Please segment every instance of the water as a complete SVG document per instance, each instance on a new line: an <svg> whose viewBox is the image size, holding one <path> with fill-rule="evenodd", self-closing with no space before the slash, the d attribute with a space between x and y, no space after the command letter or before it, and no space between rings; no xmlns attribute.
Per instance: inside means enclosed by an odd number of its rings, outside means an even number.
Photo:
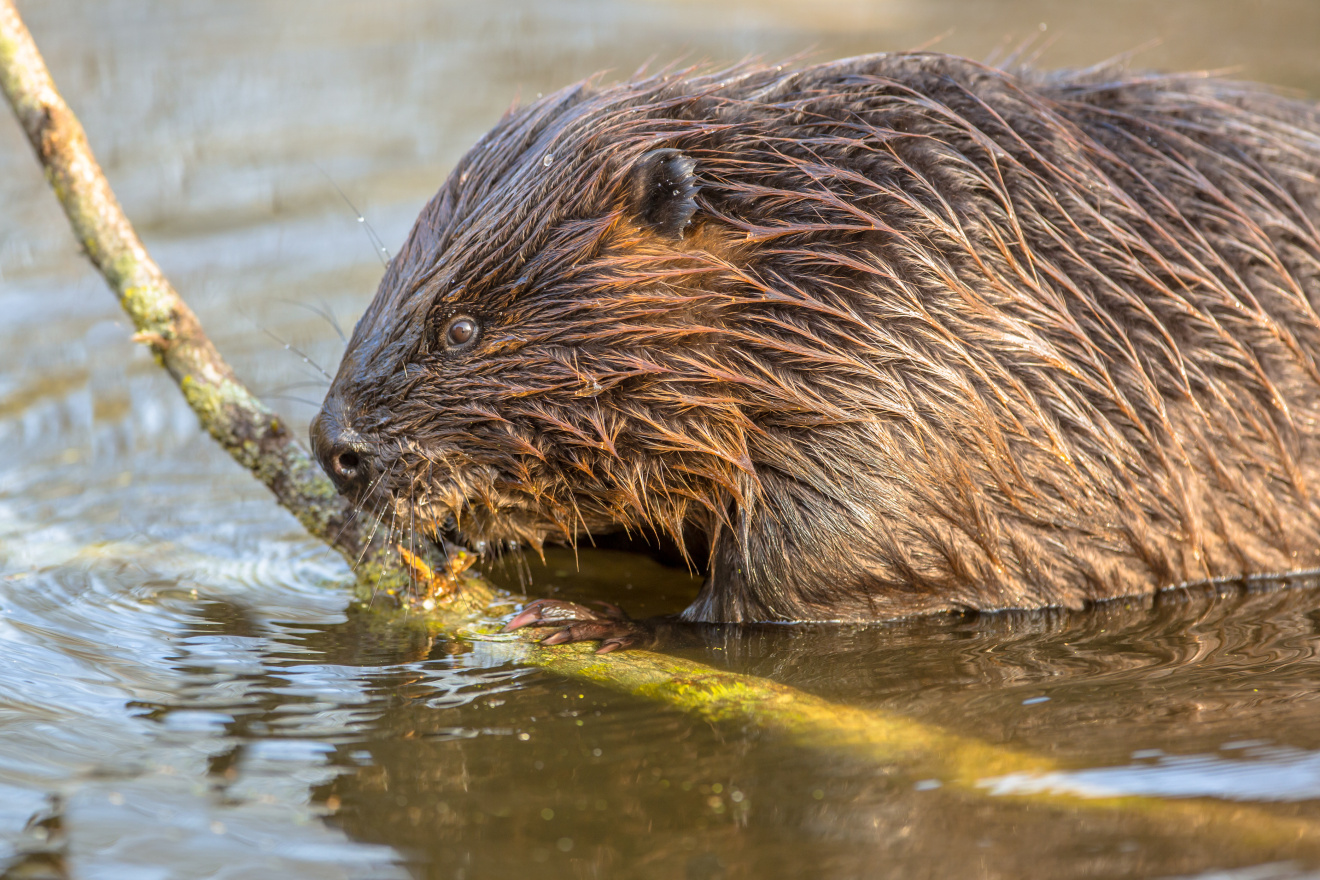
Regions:
<svg viewBox="0 0 1320 880"><path fill-rule="evenodd" d="M842 703L887 710L990 742L1053 756L1065 769L1047 778L988 778L983 797L960 795L915 770L804 750L747 727L708 724L634 698L507 665L472 647L385 629L346 608L343 568L214 447L131 334L101 282L84 264L16 126L0 119L0 682L0 877L273 877L1219 877L1252 880L1317 876L1304 855L1173 833L1140 814L1031 807L994 794L1041 789L1248 804L1279 816L1320 820L1320 587L1182 594L1085 613L928 620L871 628L769 627L709 632L680 652L707 663L771 678ZM337 186L392 249L454 161L510 104L604 68L624 76L651 58L719 62L809 52L816 58L928 44L982 58L1024 47L1045 66L1085 65L1159 40L1136 56L1145 67L1216 68L1320 96L1320 8L1311 2L862 2L444 2L49 0L22 9L143 238L241 375L294 422L307 423L325 379L287 344L330 371L342 347L330 319L349 326L374 290L381 262ZM556 553L530 570L534 593L617 600L639 615L682 608L696 587L684 574L614 552Z"/></svg>

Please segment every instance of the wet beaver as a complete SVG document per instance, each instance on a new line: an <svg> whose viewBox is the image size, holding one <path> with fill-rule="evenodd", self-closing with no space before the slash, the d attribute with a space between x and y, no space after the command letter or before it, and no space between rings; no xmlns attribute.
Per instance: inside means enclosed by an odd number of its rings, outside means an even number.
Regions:
<svg viewBox="0 0 1320 880"><path fill-rule="evenodd" d="M376 513L473 544L575 542L612 530L668 537L709 572L699 598L682 616L690 621L869 620L943 610L1070 606L1202 579L1320 567L1320 316L1320 135L1316 109L1254 87L1204 77L1005 72L951 56L915 53L876 55L794 70L751 65L713 75L663 76L601 88L582 83L508 115L466 155L420 217L356 329L312 434L317 454L342 491ZM537 603L514 623L578 622L552 639L628 639L625 619Z"/></svg>

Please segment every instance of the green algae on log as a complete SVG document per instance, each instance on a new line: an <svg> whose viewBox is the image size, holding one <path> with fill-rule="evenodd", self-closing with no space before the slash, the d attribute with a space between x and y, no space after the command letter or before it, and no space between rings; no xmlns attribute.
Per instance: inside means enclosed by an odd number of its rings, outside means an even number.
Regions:
<svg viewBox="0 0 1320 880"><path fill-rule="evenodd" d="M0 83L47 176L86 255L107 282L136 327L135 340L148 345L158 363L173 377L204 428L233 458L256 476L309 532L336 550L353 566L365 591L381 590L397 596L407 595L412 575L393 548L376 536L376 521L358 513L344 500L284 423L238 380L201 328L196 317L155 264L123 212L90 149L81 124L59 94L37 48L11 0L0 0Z"/></svg>
<svg viewBox="0 0 1320 880"><path fill-rule="evenodd" d="M1140 796L1089 796L1069 780L1066 767L1051 758L969 737L892 713L836 704L770 680L723 671L689 660L638 650L596 655L589 645L579 644L541 648L521 631L508 635L457 630L456 636L472 642L489 654L668 705L719 724L749 726L802 747L866 765L891 767L913 781L933 780L956 795L1016 802L1082 818L1105 813L1137 814L1149 828L1192 848L1202 841L1222 849L1226 844L1247 859L1320 861L1320 823L1277 814L1256 806L1208 799L1170 800Z"/></svg>

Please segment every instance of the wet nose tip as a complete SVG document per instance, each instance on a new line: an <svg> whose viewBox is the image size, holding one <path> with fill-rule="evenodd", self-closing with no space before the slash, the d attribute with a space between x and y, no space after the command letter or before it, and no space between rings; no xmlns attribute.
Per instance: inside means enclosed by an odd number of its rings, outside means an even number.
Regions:
<svg viewBox="0 0 1320 880"><path fill-rule="evenodd" d="M370 468L370 458L365 445L354 431L347 428L335 414L334 409L328 402L310 425L310 438L316 458L341 494L350 494L359 490L366 481Z"/></svg>

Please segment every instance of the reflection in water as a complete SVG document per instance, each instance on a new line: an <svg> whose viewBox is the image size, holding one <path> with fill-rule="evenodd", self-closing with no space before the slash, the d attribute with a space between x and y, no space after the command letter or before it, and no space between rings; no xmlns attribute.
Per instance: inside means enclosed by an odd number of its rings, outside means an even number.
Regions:
<svg viewBox="0 0 1320 880"><path fill-rule="evenodd" d="M26 634L6 654L27 672L2 676L13 694L0 782L19 796L5 801L12 872L83 862L136 871L183 864L201 877L222 863L271 876L513 876L537 866L554 876L719 877L800 876L805 865L834 876L1159 876L1260 861L1233 840L1185 843L1135 815L1101 815L962 796L904 771L801 750L738 726L711 726L668 709L532 671L493 665L478 647L432 639L419 629L381 627L369 616L341 613L338 594L299 586L316 570L314 557L290 556L249 584L245 567L199 569L196 558L158 557L151 588L116 555L78 556L23 578L26 589L4 599L8 631ZM1161 598L1154 608L1111 605L1086 614L987 615L865 627L707 628L679 650L705 662L772 677L836 700L886 707L974 736L1054 755L1070 770L1045 780L1011 784L1261 801L1281 815L1314 816L1316 611L1320 587L1267 591L1193 591ZM565 552L530 566L531 589L585 599L626 585L673 609L687 601L692 579L637 556L584 551L579 574ZM55 688L61 699L17 704L24 679ZM187 568L226 589L198 595L169 570ZM64 774L56 797L21 798ZM52 726L36 720L61 705L65 714Z"/></svg>
<svg viewBox="0 0 1320 880"><path fill-rule="evenodd" d="M1104 873L1189 870L1242 859L1233 842L1192 852L1150 830L1142 817L1098 817L971 802L893 768L862 767L799 752L741 731L695 725L682 717L574 683L538 681L494 697L438 708L423 696L398 697L358 748L370 755L369 768L336 777L317 791L317 800L337 808L332 821L360 839L385 842L416 856L428 876L514 874L529 857L575 876L610 876L626 864L634 876L773 876L783 864L821 863L844 876L909 876L912 865L924 865L935 876L961 876L993 857L998 876L1075 874L1079 849ZM1096 760L1087 743L1060 736L1099 713L1121 716L1134 737L1172 748L1222 735L1215 723L1168 731L1168 720L1204 711L1197 694L1212 691L1226 719L1272 703L1255 688L1222 686L1263 661L1298 694L1320 669L1298 644L1314 642L1314 591L1296 590L1234 597L1190 596L1151 613L1130 609L1031 621L999 618L857 629L813 628L809 638L787 626L767 632L706 631L712 645L693 653L751 671L777 670L782 676L855 694L865 682L868 700L888 705L917 688L940 697L911 707L916 715L961 718L965 732L1008 731L995 741L1016 741L1074 762ZM1314 752L1219 741L1233 758L1159 756L1153 746L1116 757L1120 768L1084 770L1034 784L1156 795L1288 800L1314 797L1315 777L1303 783L1294 771L1320 763ZM1279 695L1273 732L1311 738L1311 708ZM1029 821L1043 842L1023 851L1014 828ZM1049 698L1065 710L1053 716L1024 692ZM1215 648L1203 652L1187 647L1213 631ZM865 678L829 675L839 661ZM396 695L416 685L410 676L397 679ZM1288 790L1278 786L1280 772L1294 774ZM1139 693L1154 681L1163 699ZM1274 630L1261 639L1261 612ZM1089 690L1067 693L1069 681Z"/></svg>
<svg viewBox="0 0 1320 880"><path fill-rule="evenodd" d="M1131 815L1101 816L954 794L937 780L790 747L754 730L705 724L664 708L495 662L481 650L344 613L343 593L323 587L346 574L209 442L87 269L15 125L0 129L0 637L0 877L343 877L1093 877L1197 875L1263 879L1304 876L1303 854L1242 852L1234 841L1181 841ZM332 369L343 344L319 311L351 324L382 271L370 244L321 169L358 204L392 249L455 160L513 101L607 68L620 76L648 59L782 58L815 46L815 58L922 45L948 32L938 48L984 58L1026 43L1045 65L1088 64L1160 39L1136 63L1176 69L1236 66L1240 75L1320 94L1320 7L1308 0L1118 0L1100 5L1021 0L750 2L547 0L236 3L231 0L51 0L22 7L132 218L240 373L297 423L315 410L325 379L265 331ZM1316 818L1319 586L1277 591L1193 591L1086 612L944 618L870 627L755 627L696 630L671 650L843 702L892 710L969 735L1054 756L1066 770L1045 780L990 783L1247 800L1279 815ZM634 555L555 552L523 571L529 593L615 600L640 617L684 607L694 579ZM522 584L512 562L496 576Z"/></svg>
<svg viewBox="0 0 1320 880"><path fill-rule="evenodd" d="M484 668L479 651L406 632L377 630L369 618L353 615L340 624L293 627L255 625L249 610L233 603L204 603L175 662L190 683L167 704L141 709L166 731L206 729L229 746L210 755L206 773L216 797L227 804L294 795L278 786L309 786L313 808L356 840L389 845L420 877L510 876L539 863L565 876L709 877L776 876L786 865L821 864L838 876L908 876L917 864L939 876L960 876L992 861L997 876L1145 875L1243 863L1244 852L1235 840L1189 850L1138 815L1111 816L1001 804L943 792L934 780L913 780L899 767L879 768L797 750L745 730L712 726L599 689L510 668ZM704 631L708 646L687 649L703 660L756 672L771 669L813 691L858 694L878 705L894 705L917 689L933 696L907 707L914 716L960 719L964 732L1053 752L1080 769L1035 780L987 780L993 793L1063 787L1073 791L1274 801L1314 798L1320 751L1230 740L1219 722L1270 711L1273 742L1303 743L1315 736L1307 695L1320 668L1313 658L1315 590L1300 588L1274 592L1186 595L1155 610L1110 608L1091 615L993 616L879 627ZM1120 719L1129 749L1107 769L1087 739L1066 736L1101 714ZM639 582L664 573L643 561L605 553L584 555L588 580L604 579L622 563ZM1290 683L1290 694L1260 695L1264 678ZM1199 742L1215 742L1216 755L1172 753ZM1034 827L1032 848L1023 848L1017 828ZM1242 681L1242 671L1265 666L1268 674ZM1206 713L1202 694L1215 694L1215 712ZM845 667L859 674L851 680L828 673Z"/></svg>
<svg viewBox="0 0 1320 880"><path fill-rule="evenodd" d="M1232 757L1217 755L1161 756L1157 750L1142 750L1139 755L1152 761L1111 768L1098 768L1038 775L1016 774L984 780L983 786L994 795L1031 794L1042 792L1073 793L1092 798L1136 795L1174 797L1211 797L1251 801L1287 801L1320 798L1320 754L1291 748L1238 748L1231 751Z"/></svg>

